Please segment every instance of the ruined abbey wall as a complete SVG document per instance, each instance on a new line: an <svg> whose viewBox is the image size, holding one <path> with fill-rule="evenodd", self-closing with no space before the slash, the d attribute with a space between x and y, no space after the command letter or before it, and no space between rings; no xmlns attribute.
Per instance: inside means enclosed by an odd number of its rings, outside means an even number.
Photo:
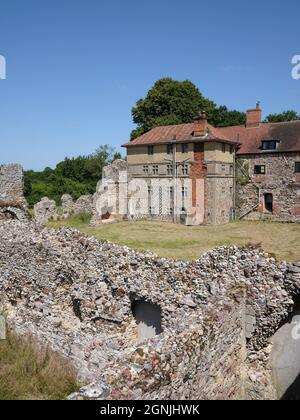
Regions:
<svg viewBox="0 0 300 420"><path fill-rule="evenodd" d="M15 164L9 164L5 165L0 165L0 207L9 206L23 208L27 208L27 204L23 194L23 170L21 165Z"/></svg>
<svg viewBox="0 0 300 420"><path fill-rule="evenodd" d="M165 398L236 399L248 395L252 398L271 398L272 386L268 369L268 340L288 316L300 291L300 263L278 262L261 250L252 248L220 247L205 254L195 262L166 260L148 252L143 253L88 237L73 229L53 230L41 227L32 222L2 221L0 225L1 244L0 263L0 312L5 315L10 325L20 334L29 333L73 361L79 376L88 386L70 399L93 398ZM161 334L141 342L138 336L138 326L131 307L135 301L144 301L157 305L161 311Z"/></svg>

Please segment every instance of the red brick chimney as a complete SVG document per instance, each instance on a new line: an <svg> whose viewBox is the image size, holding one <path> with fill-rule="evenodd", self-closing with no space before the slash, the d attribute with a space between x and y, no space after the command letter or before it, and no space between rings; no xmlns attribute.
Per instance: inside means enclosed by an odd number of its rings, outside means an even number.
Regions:
<svg viewBox="0 0 300 420"><path fill-rule="evenodd" d="M208 124L207 117L205 112L201 112L195 119L193 135L194 137L198 137L206 135L208 131Z"/></svg>
<svg viewBox="0 0 300 420"><path fill-rule="evenodd" d="M262 111L260 108L260 104L258 101L255 109L248 110L247 113L247 120L246 124L247 128L259 127L260 123L261 125L262 115Z"/></svg>

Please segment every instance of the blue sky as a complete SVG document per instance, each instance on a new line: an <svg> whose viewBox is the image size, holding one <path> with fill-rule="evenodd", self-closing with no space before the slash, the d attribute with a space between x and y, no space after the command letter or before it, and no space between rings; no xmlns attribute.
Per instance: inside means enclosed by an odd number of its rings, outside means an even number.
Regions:
<svg viewBox="0 0 300 420"><path fill-rule="evenodd" d="M128 139L132 127L131 108L139 98L143 97L158 78L169 76L180 80L189 79L197 85L203 94L216 102L243 111L261 101L264 115L288 109L300 110L300 81L291 79L292 57L300 53L299 30L300 0L251 1L145 0L0 0L0 55L5 56L7 63L7 80L0 80L0 106L1 110L0 129L1 162L21 162L25 168L41 169L47 166L54 166L65 157L91 153L101 144L109 144L117 148Z"/></svg>

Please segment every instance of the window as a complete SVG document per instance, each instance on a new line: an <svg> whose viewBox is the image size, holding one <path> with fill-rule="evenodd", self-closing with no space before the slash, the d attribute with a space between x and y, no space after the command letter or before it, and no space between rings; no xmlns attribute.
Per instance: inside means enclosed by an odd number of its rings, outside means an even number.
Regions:
<svg viewBox="0 0 300 420"><path fill-rule="evenodd" d="M234 147L232 146L230 146L230 154L233 154L234 152Z"/></svg>
<svg viewBox="0 0 300 420"><path fill-rule="evenodd" d="M181 144L181 153L186 154L184 153L188 153L188 144L184 143L185 144Z"/></svg>
<svg viewBox="0 0 300 420"><path fill-rule="evenodd" d="M182 166L182 175L184 175L184 176L188 175L189 169L189 165L186 165L186 164Z"/></svg>
<svg viewBox="0 0 300 420"><path fill-rule="evenodd" d="M173 173L173 165L172 164L168 164L167 167L167 175L171 176Z"/></svg>
<svg viewBox="0 0 300 420"><path fill-rule="evenodd" d="M152 167L153 171L153 175L158 175L159 168L158 165L153 165L153 169Z"/></svg>
<svg viewBox="0 0 300 420"><path fill-rule="evenodd" d="M182 187L182 197L183 199L187 197L188 195L188 189L186 187Z"/></svg>
<svg viewBox="0 0 300 420"><path fill-rule="evenodd" d="M254 174L264 174L266 173L266 169L265 165L255 165L254 168Z"/></svg>
<svg viewBox="0 0 300 420"><path fill-rule="evenodd" d="M167 153L168 155L172 155L173 153L173 145L172 144L168 144L167 147Z"/></svg>
<svg viewBox="0 0 300 420"><path fill-rule="evenodd" d="M154 213L153 209L150 205L149 210L149 215L153 215Z"/></svg>
<svg viewBox="0 0 300 420"><path fill-rule="evenodd" d="M296 173L300 173L300 162L296 162L295 165L295 171Z"/></svg>
<svg viewBox="0 0 300 420"><path fill-rule="evenodd" d="M226 170L226 165L224 164L222 164L222 171L225 172Z"/></svg>
<svg viewBox="0 0 300 420"><path fill-rule="evenodd" d="M276 150L277 148L277 141L273 140L269 140L267 141L263 141L262 144L262 150Z"/></svg>
<svg viewBox="0 0 300 420"><path fill-rule="evenodd" d="M233 174L233 165L230 165L230 174Z"/></svg>
<svg viewBox="0 0 300 420"><path fill-rule="evenodd" d="M148 146L148 155L153 155L154 153L154 146Z"/></svg>
<svg viewBox="0 0 300 420"><path fill-rule="evenodd" d="M152 186L148 186L148 193L150 196L153 192L153 190Z"/></svg>
<svg viewBox="0 0 300 420"><path fill-rule="evenodd" d="M148 165L144 165L143 168L143 173L146 175L150 174L149 173L149 169Z"/></svg>
<svg viewBox="0 0 300 420"><path fill-rule="evenodd" d="M222 144L222 152L225 153L226 151L226 145L224 144Z"/></svg>
<svg viewBox="0 0 300 420"><path fill-rule="evenodd" d="M174 191L173 187L169 187L169 193L171 197L173 197L173 193Z"/></svg>
<svg viewBox="0 0 300 420"><path fill-rule="evenodd" d="M173 215L173 209L171 206L169 209L169 215Z"/></svg>

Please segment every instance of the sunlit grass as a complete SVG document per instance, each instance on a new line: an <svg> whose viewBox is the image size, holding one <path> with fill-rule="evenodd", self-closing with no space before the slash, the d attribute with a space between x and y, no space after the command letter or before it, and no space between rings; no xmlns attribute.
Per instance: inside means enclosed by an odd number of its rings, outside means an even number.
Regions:
<svg viewBox="0 0 300 420"><path fill-rule="evenodd" d="M227 225L217 226L201 226L189 227L177 224L147 221L131 222L124 222L93 227L89 226L88 220L78 217L74 217L68 220L48 223L50 227L59 227L66 226L75 227L90 236L107 240L139 250L150 250L164 257L179 259L196 259L205 251L220 245L232 245L261 244L265 251L272 253L279 259L283 259L291 261L300 260L300 224L265 222L249 222L245 221L233 222Z"/></svg>
<svg viewBox="0 0 300 420"><path fill-rule="evenodd" d="M19 338L9 332L6 340L0 340L0 400L57 400L64 399L70 394L79 389L79 385L77 384L75 371L68 361L57 354L47 349L40 349L31 337L23 338Z"/></svg>

